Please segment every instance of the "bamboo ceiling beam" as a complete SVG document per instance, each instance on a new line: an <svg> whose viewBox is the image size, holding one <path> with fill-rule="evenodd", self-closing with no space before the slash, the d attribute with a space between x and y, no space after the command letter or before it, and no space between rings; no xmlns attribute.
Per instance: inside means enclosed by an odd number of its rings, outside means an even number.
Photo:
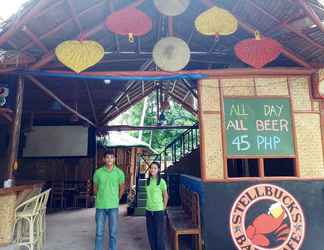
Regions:
<svg viewBox="0 0 324 250"><path fill-rule="evenodd" d="M250 68L234 68L222 69L200 70L182 70L174 73L170 72L160 71L145 71L141 70L135 71L111 71L89 72L82 72L77 76L96 76L107 77L111 76L116 77L120 76L141 77L154 77L171 76L175 76L179 74L201 74L211 76L220 76L218 77L227 76L237 76L260 75L274 75L272 74L281 75L309 75L317 71L313 68L293 67L277 67L273 68L264 68L260 69ZM60 73L68 75L77 75L70 71L57 71L46 71L52 73Z"/></svg>
<svg viewBox="0 0 324 250"><path fill-rule="evenodd" d="M139 6L140 5L146 1L144 0L138 0L133 3L127 6L128 7L135 7L135 8Z"/></svg>
<svg viewBox="0 0 324 250"><path fill-rule="evenodd" d="M106 125L106 123L112 120L122 113L123 112L127 110L132 106L139 102L140 101L145 97L151 94L157 88L146 89L144 96L142 95L139 96L133 99L130 104L124 106L118 109L117 113L114 114L114 113L105 117L100 124L102 125Z"/></svg>
<svg viewBox="0 0 324 250"><path fill-rule="evenodd" d="M7 108L0 108L0 116L4 117L7 121L11 123L12 122L14 118L13 117L14 114L12 110Z"/></svg>
<svg viewBox="0 0 324 250"><path fill-rule="evenodd" d="M42 40L47 38L54 34L72 22L73 22L73 18L69 18L63 22L47 32L40 36L39 39ZM80 18L95 9L103 6L103 2L99 2L77 14L78 18ZM24 51L32 47L33 45L33 43L28 43L28 44L24 46L21 50L22 51Z"/></svg>
<svg viewBox="0 0 324 250"><path fill-rule="evenodd" d="M166 130L185 129L190 129L194 127L192 126L181 125L177 126L166 126L168 125L162 126L138 126L120 125L114 125L112 126L105 126L101 128L99 128L99 131L104 133L110 131L133 131L152 130Z"/></svg>
<svg viewBox="0 0 324 250"><path fill-rule="evenodd" d="M324 25L321 21L317 14L315 12L309 5L306 1L307 0L297 0L296 2L301 6L305 13L312 21L320 30L322 32L324 32Z"/></svg>
<svg viewBox="0 0 324 250"><path fill-rule="evenodd" d="M291 19L282 21L280 24L277 24L272 27L271 27L267 30L265 34L268 34L269 35L273 33L282 28L283 28L283 25L290 25L295 22L302 20L306 18L309 18L303 13L301 13L301 14Z"/></svg>
<svg viewBox="0 0 324 250"><path fill-rule="evenodd" d="M174 26L173 22L174 20L172 16L168 16L168 35L170 36L174 36Z"/></svg>
<svg viewBox="0 0 324 250"><path fill-rule="evenodd" d="M287 57L293 61L304 67L309 68L311 68L311 65L302 58L293 52L288 49L283 47L283 51L282 53ZM257 29L246 23L241 20L236 16L236 20L237 19L240 26L247 32L253 35L254 36ZM210 0L199 0L202 2L208 7L213 7L215 4Z"/></svg>
<svg viewBox="0 0 324 250"><path fill-rule="evenodd" d="M182 80L187 89L188 89L195 98L198 98L198 96L196 92L194 90L190 83L187 79L184 79Z"/></svg>
<svg viewBox="0 0 324 250"><path fill-rule="evenodd" d="M111 110L117 106L118 106L119 101L127 94L128 90L132 88L136 83L137 81L133 80L135 81L129 81L126 83L126 87L121 94L121 95L114 100L113 99L113 104L109 106L104 110L103 115L103 121L108 116ZM146 71L150 67L154 60L150 59L146 61L140 68L141 71Z"/></svg>
<svg viewBox="0 0 324 250"><path fill-rule="evenodd" d="M38 80L32 76L27 76L28 79L37 87L44 92L47 96L56 101L64 108L66 109L75 115L82 120L86 122L90 125L94 127L96 127L96 125L91 121L87 118L81 114L76 110L72 108L68 105L65 103L50 90L46 87Z"/></svg>
<svg viewBox="0 0 324 250"><path fill-rule="evenodd" d="M98 121L96 113L95 106L93 98L93 96L89 87L89 85L87 81L84 81L84 83L86 87L87 93L89 100L89 101L91 108L93 116L94 119L96 124L98 124Z"/></svg>
<svg viewBox="0 0 324 250"><path fill-rule="evenodd" d="M11 25L9 29L5 33L0 36L0 46L1 46L9 40L17 31L21 29L21 27L27 23L32 19L33 19L35 15L44 8L52 1L48 0L41 0L43 1L38 1L38 3L27 13L23 16L19 18L17 22L13 25Z"/></svg>
<svg viewBox="0 0 324 250"><path fill-rule="evenodd" d="M293 27L290 25L286 23L282 23L279 19L275 17L270 13L269 12L258 5L252 0L247 0L252 6L277 23L277 24L295 34L306 41L310 43L315 47L319 48L320 49L324 49L324 45L321 44L313 40L306 35L302 33L303 32L297 30Z"/></svg>
<svg viewBox="0 0 324 250"><path fill-rule="evenodd" d="M38 18L50 12L51 11L55 10L56 8L63 4L65 4L65 1L67 0L61 0L57 1L57 0L55 1L35 14L36 15L32 18Z"/></svg>
<svg viewBox="0 0 324 250"><path fill-rule="evenodd" d="M112 33L113 35L116 47L116 50L118 54L120 51L120 45L118 35L114 32ZM114 11L114 7L113 2L112 0L108 0L109 8L110 13L112 14Z"/></svg>
<svg viewBox="0 0 324 250"><path fill-rule="evenodd" d="M173 93L169 92L169 95L177 102L181 105L187 110L194 115L197 115L198 111L194 109L189 105L186 103L180 98Z"/></svg>
<svg viewBox="0 0 324 250"><path fill-rule="evenodd" d="M78 27L80 32L82 32L82 26L80 21L77 15L75 8L72 3L71 0L67 0L67 2L69 6L72 17L72 18Z"/></svg>
<svg viewBox="0 0 324 250"><path fill-rule="evenodd" d="M23 32L31 39L34 44L35 44L40 48L47 54L49 53L49 50L48 49L40 39L25 25L24 25L22 29Z"/></svg>

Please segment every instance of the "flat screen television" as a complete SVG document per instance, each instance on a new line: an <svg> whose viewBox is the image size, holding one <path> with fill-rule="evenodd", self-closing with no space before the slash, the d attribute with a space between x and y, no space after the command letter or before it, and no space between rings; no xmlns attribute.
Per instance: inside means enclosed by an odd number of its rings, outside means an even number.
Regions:
<svg viewBox="0 0 324 250"><path fill-rule="evenodd" d="M25 134L24 143L22 151L22 156L27 158L31 158L64 157L85 157L89 155L90 142L91 136L90 130L88 127L80 126L34 126L31 131Z"/></svg>

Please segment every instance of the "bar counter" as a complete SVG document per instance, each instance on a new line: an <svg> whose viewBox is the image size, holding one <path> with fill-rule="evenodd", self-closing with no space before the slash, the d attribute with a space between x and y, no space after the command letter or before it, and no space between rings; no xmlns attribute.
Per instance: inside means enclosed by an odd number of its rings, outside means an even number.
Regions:
<svg viewBox="0 0 324 250"><path fill-rule="evenodd" d="M0 188L0 247L5 246L10 244L12 240L12 232L14 224L15 218L14 220L15 214L15 208L21 203L26 200L27 197L34 191L42 188L43 184L42 182L17 182L16 186L8 188Z"/></svg>

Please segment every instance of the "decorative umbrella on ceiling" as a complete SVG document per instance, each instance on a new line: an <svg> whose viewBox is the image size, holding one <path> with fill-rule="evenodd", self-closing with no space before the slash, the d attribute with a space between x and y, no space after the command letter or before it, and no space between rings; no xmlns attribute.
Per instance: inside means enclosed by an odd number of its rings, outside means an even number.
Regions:
<svg viewBox="0 0 324 250"><path fill-rule="evenodd" d="M85 40L83 42L82 38L81 41L75 40L64 41L55 48L55 53L59 61L63 64L77 73L79 73L98 63L104 56L104 49L99 43L95 41Z"/></svg>
<svg viewBox="0 0 324 250"><path fill-rule="evenodd" d="M182 69L189 63L190 59L190 50L186 42L179 38L175 37L166 37L157 42L158 43L154 46L153 53L153 59L156 65L161 69L165 71L178 71Z"/></svg>
<svg viewBox="0 0 324 250"><path fill-rule="evenodd" d="M187 8L188 8L190 4L190 0L153 0L154 3L159 12L167 16L177 16L185 12Z"/></svg>
<svg viewBox="0 0 324 250"><path fill-rule="evenodd" d="M234 49L236 54L238 58L247 64L252 66L255 68L261 68L268 63L274 60L279 56L283 49L280 43L270 38L262 37L261 39L260 33L256 32L254 39L247 39L240 42L236 44Z"/></svg>
<svg viewBox="0 0 324 250"><path fill-rule="evenodd" d="M122 35L128 35L130 42L134 42L134 36L142 36L148 33L152 28L152 19L143 12L139 10L134 7L127 7L123 9L115 12L110 15L106 20L106 25L109 30L117 34Z"/></svg>
<svg viewBox="0 0 324 250"><path fill-rule="evenodd" d="M223 36L232 34L237 30L238 26L238 22L237 20L231 13L224 9L215 6L202 13L196 18L195 23L196 30L205 35L214 36L216 36L223 35Z"/></svg>

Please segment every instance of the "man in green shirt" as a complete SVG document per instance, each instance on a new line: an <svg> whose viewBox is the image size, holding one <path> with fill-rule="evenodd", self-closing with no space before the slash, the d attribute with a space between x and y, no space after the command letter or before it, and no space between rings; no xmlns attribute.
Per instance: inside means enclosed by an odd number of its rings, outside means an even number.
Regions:
<svg viewBox="0 0 324 250"><path fill-rule="evenodd" d="M105 165L96 170L93 178L94 186L94 191L96 195L96 233L95 250L104 250L104 231L106 222L106 218L108 217L109 233L109 250L117 250L118 219L118 213L119 201L125 190L125 176L122 170L118 168L115 164L115 157L113 151L106 151L103 158Z"/></svg>

